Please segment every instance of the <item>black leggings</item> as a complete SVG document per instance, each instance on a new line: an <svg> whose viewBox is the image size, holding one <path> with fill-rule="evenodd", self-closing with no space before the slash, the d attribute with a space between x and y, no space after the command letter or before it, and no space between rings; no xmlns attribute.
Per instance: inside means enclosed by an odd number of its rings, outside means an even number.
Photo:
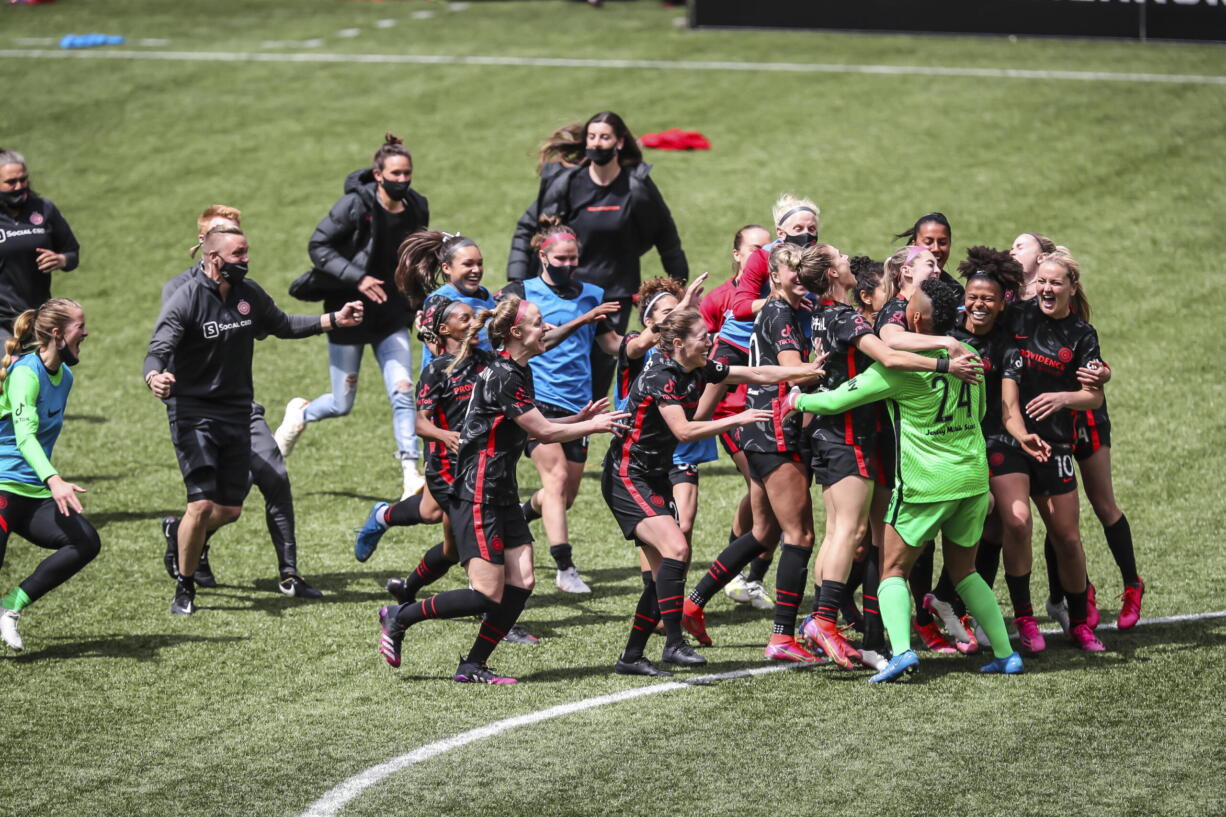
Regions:
<svg viewBox="0 0 1226 817"><path fill-rule="evenodd" d="M296 559L295 522L291 486L285 463L264 417L263 408L257 404L251 420L251 444L252 448L251 469L252 480L264 497L266 522L282 575L297 572Z"/></svg>
<svg viewBox="0 0 1226 817"><path fill-rule="evenodd" d="M98 555L101 545L97 532L83 515L73 512L66 516L60 514L52 498L29 498L0 490L0 566L2 566L10 534L16 533L39 547L56 551L40 563L33 573L18 585L33 602L73 576Z"/></svg>

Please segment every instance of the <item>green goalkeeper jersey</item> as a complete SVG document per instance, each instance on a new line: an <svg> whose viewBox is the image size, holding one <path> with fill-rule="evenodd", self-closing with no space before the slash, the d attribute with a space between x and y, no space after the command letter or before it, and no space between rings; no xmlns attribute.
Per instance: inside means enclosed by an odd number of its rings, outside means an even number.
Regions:
<svg viewBox="0 0 1226 817"><path fill-rule="evenodd" d="M817 414L833 414L885 399L893 428L898 453L895 459L895 490L905 502L922 503L952 500L976 495L988 491L988 471L985 442L980 423L986 412L984 384L969 384L947 373L897 371L875 364L834 390L801 396L796 405L799 410ZM942 350L920 353L930 357L948 357Z"/></svg>

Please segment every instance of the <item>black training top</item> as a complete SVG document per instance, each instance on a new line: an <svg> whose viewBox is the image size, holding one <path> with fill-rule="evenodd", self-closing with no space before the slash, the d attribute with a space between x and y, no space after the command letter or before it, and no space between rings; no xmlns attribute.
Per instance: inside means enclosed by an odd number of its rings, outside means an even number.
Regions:
<svg viewBox="0 0 1226 817"><path fill-rule="evenodd" d="M219 284L205 274L188 276L162 306L148 348L143 369L145 376L168 369L173 360L176 380L167 404L170 417L197 417L249 422L253 397L252 362L254 341L270 334L289 339L321 333L319 316L284 314L258 284L248 278L232 286L228 297L222 300Z"/></svg>
<svg viewBox="0 0 1226 817"><path fill-rule="evenodd" d="M1022 302L1015 316L1013 335L1023 363L1016 377L1005 371L1003 375L1019 383L1021 407L1039 394L1060 391L1079 391L1082 387L1075 374L1078 368L1101 364L1101 354L1097 334L1093 327L1072 313L1062 319L1055 319L1043 314L1036 301ZM1071 445L1076 439L1076 411L1064 409L1055 412L1040 422L1026 416L1027 431L1038 434L1050 444Z"/></svg>
<svg viewBox="0 0 1226 817"><path fill-rule="evenodd" d="M651 356L650 351L639 358L630 358L627 351L628 343L642 334L636 331L632 331L624 335L619 346L616 364L616 375L614 381L614 407L619 410L627 403L631 386L641 373L647 361Z"/></svg>
<svg viewBox="0 0 1226 817"><path fill-rule="evenodd" d="M13 320L22 312L39 306L51 297L50 286L51 274L38 270L36 249L49 249L66 256L67 263L63 271L75 270L79 263L79 244L61 213L52 202L30 193L14 214L0 206L0 324L10 329Z"/></svg>
<svg viewBox="0 0 1226 817"><path fill-rule="evenodd" d="M809 346L804 323L810 319L807 310L793 309L785 300L773 295L766 302L756 317L750 341L749 366L779 365L779 352L796 350L803 360L808 360ZM752 423L741 427L741 445L744 450L762 453L782 453L799 451L803 415L797 411L785 419L782 415L781 398L786 397L789 387L785 381L777 384L763 385L750 384L746 391L746 406L750 409L772 410L772 420Z"/></svg>
<svg viewBox="0 0 1226 817"><path fill-rule="evenodd" d="M673 465L672 458L678 442L659 411L663 405L681 405L688 420L693 418L701 394L707 383L719 383L728 377L729 367L717 361L707 360L704 365L688 373L668 354L658 353L651 356L630 388L628 401L624 410L630 414L629 429L615 429L603 467L617 469L619 473L650 476L664 476Z"/></svg>
<svg viewBox="0 0 1226 817"><path fill-rule="evenodd" d="M879 336L885 325L894 325L906 330L906 311L908 300L896 295L884 304L878 314L874 324L874 330Z"/></svg>
<svg viewBox="0 0 1226 817"><path fill-rule="evenodd" d="M825 300L812 315L812 333L814 348L820 342L822 350L828 355L824 365L825 373L820 383L824 390L833 390L855 377L873 363L873 359L858 350L854 342L856 338L873 334L873 328L863 316L850 305ZM879 427L879 403L871 403L840 414L816 416L809 428L814 439L835 443L863 445L875 436Z"/></svg>
<svg viewBox="0 0 1226 817"><path fill-rule="evenodd" d="M468 356L451 372L446 371L456 356L448 354L433 358L421 373L416 396L416 409L419 416L424 416L442 430L461 430L478 377L489 363L492 353L478 347L470 349ZM432 440L428 443L425 470L428 475L438 476L450 485L455 482L456 468L450 450L440 442Z"/></svg>
<svg viewBox="0 0 1226 817"><path fill-rule="evenodd" d="M1002 377L1007 376L1012 380L1018 380L1022 366L1021 355L1008 329L998 320L992 330L984 335L977 335L958 325L949 333L957 340L974 348L983 363L985 386L986 413L980 424L988 444L1004 442L1011 445L1014 441L1004 428L1001 395Z"/></svg>
<svg viewBox="0 0 1226 817"><path fill-rule="evenodd" d="M477 377L462 428L460 447L457 455L458 481L457 497L471 502L498 505L520 504L516 468L529 435L514 420L536 408L532 372L528 366L521 366L504 354L490 358L487 366Z"/></svg>
<svg viewBox="0 0 1226 817"><path fill-rule="evenodd" d="M629 173L622 172L607 186L596 185L588 173L577 174L569 191L569 212L573 214L570 224L583 238L578 274L583 281L608 289L621 290L627 286L618 279L629 281L638 280L639 257L638 248L626 238L630 196ZM614 294L618 297L628 294L619 291Z"/></svg>

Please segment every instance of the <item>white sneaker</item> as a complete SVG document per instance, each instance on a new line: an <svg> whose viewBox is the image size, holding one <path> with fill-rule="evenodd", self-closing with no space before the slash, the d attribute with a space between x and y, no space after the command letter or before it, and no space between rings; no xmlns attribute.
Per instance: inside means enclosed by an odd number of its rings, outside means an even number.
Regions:
<svg viewBox="0 0 1226 817"><path fill-rule="evenodd" d="M1070 621L1067 603L1067 600L1062 600L1058 603L1053 602L1049 596L1045 603L1045 609L1050 618L1059 623L1066 636L1070 633Z"/></svg>
<svg viewBox="0 0 1226 817"><path fill-rule="evenodd" d="M572 566L564 570L557 570L556 586L563 592L575 594L591 594L591 589L581 578L576 567Z"/></svg>
<svg viewBox="0 0 1226 817"><path fill-rule="evenodd" d="M946 633L951 638L962 643L969 643L965 628L953 609L952 605L939 599L932 593L927 593L923 599L923 607L932 615L939 618Z"/></svg>
<svg viewBox="0 0 1226 817"><path fill-rule="evenodd" d="M287 403L283 420L274 433L274 439L283 457L287 458L291 453L298 439L306 427L305 409L310 402L303 398L293 398Z"/></svg>
<svg viewBox="0 0 1226 817"><path fill-rule="evenodd" d="M889 662L882 654L873 650L868 650L860 649L860 659L864 666L868 667L878 672L885 669Z"/></svg>
<svg viewBox="0 0 1226 817"><path fill-rule="evenodd" d="M405 500L422 492L426 484L425 478L418 473L416 460L409 458L402 458L401 462L403 474L403 490L401 501Z"/></svg>
<svg viewBox="0 0 1226 817"><path fill-rule="evenodd" d="M761 583L756 581L746 580L745 585L748 594L750 598L750 604L754 609L763 610L773 610L776 605Z"/></svg>
<svg viewBox="0 0 1226 817"><path fill-rule="evenodd" d="M0 635L10 648L17 651L24 650L24 643L16 627L21 614L20 611L0 607Z"/></svg>
<svg viewBox="0 0 1226 817"><path fill-rule="evenodd" d="M746 581L743 574L737 574L725 585L724 590L725 595L734 601L739 603L746 604L751 602L751 598L746 585Z"/></svg>

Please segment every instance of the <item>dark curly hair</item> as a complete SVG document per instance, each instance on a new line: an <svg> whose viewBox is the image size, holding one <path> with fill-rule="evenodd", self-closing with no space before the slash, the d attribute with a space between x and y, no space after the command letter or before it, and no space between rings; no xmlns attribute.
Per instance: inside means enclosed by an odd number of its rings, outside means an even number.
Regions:
<svg viewBox="0 0 1226 817"><path fill-rule="evenodd" d="M865 256L855 256L849 259L851 270L857 280L854 288L855 298L855 306L865 308L871 308L872 297L874 292L880 284L884 271L884 262L875 260Z"/></svg>
<svg viewBox="0 0 1226 817"><path fill-rule="evenodd" d="M985 280L993 282L1000 287L1004 296L1009 299L1016 299L1020 294L1023 283L1023 270L1021 265L1007 253L983 245L970 247L967 251L967 258L958 265L957 272L969 283L974 280Z"/></svg>
<svg viewBox="0 0 1226 817"><path fill-rule="evenodd" d="M938 278L932 278L921 283L920 289L930 300L932 304L932 332L937 335L945 335L954 327L960 303L955 289Z"/></svg>

